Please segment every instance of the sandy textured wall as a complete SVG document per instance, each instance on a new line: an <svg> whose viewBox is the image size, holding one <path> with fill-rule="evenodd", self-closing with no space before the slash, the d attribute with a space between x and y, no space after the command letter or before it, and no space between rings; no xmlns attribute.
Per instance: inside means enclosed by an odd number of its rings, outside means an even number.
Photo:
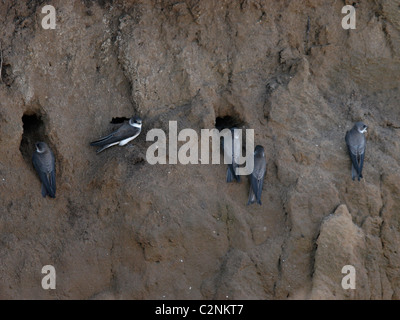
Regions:
<svg viewBox="0 0 400 320"><path fill-rule="evenodd" d="M400 299L400 105L399 81L400 77L400 15L397 1L356 1L356 30L344 30L341 25L343 6L351 1L144 1L60 1L0 2L0 41L2 56L0 97L0 298L44 298L67 299L109 298L150 299L281 299L292 298L383 299ZM246 206L249 185L245 178L240 184L225 184L226 165L149 165L146 160L146 132L154 127L168 130L168 121L176 120L179 128L214 128L217 119L229 116L234 123L255 130L255 143L264 145L268 163L261 205ZM39 181L30 160L35 139L46 140L57 156L57 199L41 198ZM143 119L143 133L125 148L115 147L97 155L89 143L118 126L109 122L139 114ZM350 164L344 140L345 132L359 119L369 125L363 182L351 181ZM57 290L43 290L41 268L46 264L54 265L57 275ZM56 30L43 30L41 9L46 3L56 7ZM354 265L357 277L355 290L344 290L341 285L343 265Z"/></svg>

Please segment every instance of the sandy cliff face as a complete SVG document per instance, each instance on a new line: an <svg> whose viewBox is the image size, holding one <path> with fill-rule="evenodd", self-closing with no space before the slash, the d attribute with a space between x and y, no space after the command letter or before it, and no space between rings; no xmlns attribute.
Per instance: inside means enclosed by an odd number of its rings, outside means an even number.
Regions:
<svg viewBox="0 0 400 320"><path fill-rule="evenodd" d="M2 56L0 91L0 248L1 298L116 299L250 299L322 298L337 299L400 299L400 106L400 17L397 1L356 1L356 30L343 30L341 8L349 1L142 1L53 1L57 19L56 30L46 30L41 27L43 0L28 3L0 2L0 41ZM170 120L177 121L179 128L214 128L217 124L234 124L255 130L255 143L264 145L268 162L261 205L246 206L249 186L246 178L239 184L225 184L226 165L151 165L146 161L147 131L156 127L167 131ZM33 142L38 139L46 141L53 148L57 163L57 199L41 198L40 183L31 163ZM89 143L117 127L118 122L135 114L143 118L143 133L125 148L114 147L97 155ZM363 182L351 181L350 162L344 140L345 132L359 119L369 126ZM41 268L49 264L56 268L57 290L43 290ZM344 290L341 285L344 265L353 265L356 271L356 290Z"/></svg>

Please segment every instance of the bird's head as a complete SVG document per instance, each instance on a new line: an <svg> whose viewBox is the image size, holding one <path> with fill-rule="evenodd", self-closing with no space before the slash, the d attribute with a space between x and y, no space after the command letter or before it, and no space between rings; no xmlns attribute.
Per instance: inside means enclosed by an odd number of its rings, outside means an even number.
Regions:
<svg viewBox="0 0 400 320"><path fill-rule="evenodd" d="M367 130L368 126L366 125L362 122L356 122L355 125L358 131L358 132L363 133L365 133Z"/></svg>
<svg viewBox="0 0 400 320"><path fill-rule="evenodd" d="M142 123L142 119L141 118L137 116L133 116L129 121L130 126L141 127Z"/></svg>
<svg viewBox="0 0 400 320"><path fill-rule="evenodd" d="M36 151L39 153L44 153L48 148L47 144L44 142L37 142L35 143Z"/></svg>
<svg viewBox="0 0 400 320"><path fill-rule="evenodd" d="M263 146L259 145L258 144L255 148L254 154L256 155L261 154L259 155L264 155L264 150Z"/></svg>

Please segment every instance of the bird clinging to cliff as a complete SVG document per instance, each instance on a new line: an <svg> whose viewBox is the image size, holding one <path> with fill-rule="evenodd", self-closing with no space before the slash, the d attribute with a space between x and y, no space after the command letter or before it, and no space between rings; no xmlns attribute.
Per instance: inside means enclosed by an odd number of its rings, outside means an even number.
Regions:
<svg viewBox="0 0 400 320"><path fill-rule="evenodd" d="M236 127L230 129L231 133L231 143L223 143L224 153L226 154L229 161L227 171L226 180L228 183L233 181L234 179L238 182L240 182L240 176L236 174L236 169L238 166L239 158L241 150L241 143L239 131Z"/></svg>
<svg viewBox="0 0 400 320"><path fill-rule="evenodd" d="M366 139L364 135L368 127L362 122L356 122L351 130L346 132L345 140L348 147L349 154L352 162L352 179L355 180L356 174L359 182L362 177L363 179L362 172L363 166L365 153L366 143Z"/></svg>
<svg viewBox="0 0 400 320"><path fill-rule="evenodd" d="M45 197L48 195L52 198L55 198L56 190L56 180L55 173L56 175L55 166L55 158L53 153L45 142L36 142L35 145L36 149L33 154L32 159L33 165L37 172L42 183L42 196Z"/></svg>
<svg viewBox="0 0 400 320"><path fill-rule="evenodd" d="M142 122L141 118L137 116L133 116L128 122L123 124L120 128L108 135L90 143L91 146L97 146L101 147L95 152L98 153L114 145L124 146L129 142L136 138L141 132Z"/></svg>
<svg viewBox="0 0 400 320"><path fill-rule="evenodd" d="M254 153L254 168L252 173L249 178L250 178L250 185L249 196L247 205L251 204L257 201L258 204L261 205L261 195L263 186L263 182L266 171L266 161L264 149L261 145L256 145Z"/></svg>

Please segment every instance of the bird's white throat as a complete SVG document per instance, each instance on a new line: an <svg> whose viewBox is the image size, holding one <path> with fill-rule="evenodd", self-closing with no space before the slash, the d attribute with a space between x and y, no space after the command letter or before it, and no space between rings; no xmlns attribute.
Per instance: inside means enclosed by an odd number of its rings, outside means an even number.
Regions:
<svg viewBox="0 0 400 320"><path fill-rule="evenodd" d="M130 122L129 124L132 126L140 129L142 125L143 124L133 123Z"/></svg>

